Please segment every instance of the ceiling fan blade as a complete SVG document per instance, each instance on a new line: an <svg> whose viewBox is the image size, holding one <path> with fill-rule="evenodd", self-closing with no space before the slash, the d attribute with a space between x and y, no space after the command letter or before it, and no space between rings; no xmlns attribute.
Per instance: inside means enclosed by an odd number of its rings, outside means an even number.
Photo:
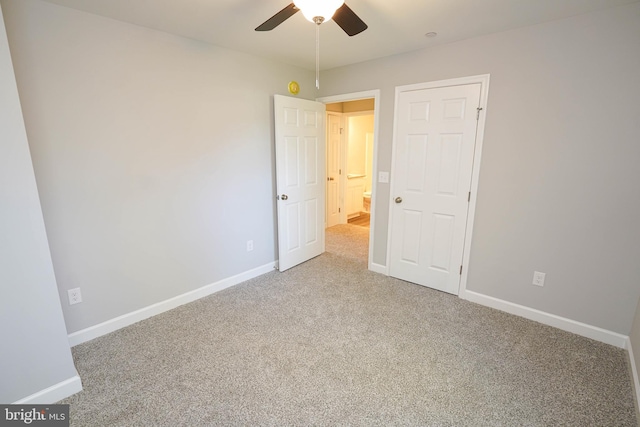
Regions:
<svg viewBox="0 0 640 427"><path fill-rule="evenodd" d="M344 3L335 13L332 19L350 36L356 35L360 33L368 28L367 24L363 21Z"/></svg>
<svg viewBox="0 0 640 427"><path fill-rule="evenodd" d="M291 3L266 21L255 29L255 31L268 31L272 30L299 11L299 9L292 3Z"/></svg>

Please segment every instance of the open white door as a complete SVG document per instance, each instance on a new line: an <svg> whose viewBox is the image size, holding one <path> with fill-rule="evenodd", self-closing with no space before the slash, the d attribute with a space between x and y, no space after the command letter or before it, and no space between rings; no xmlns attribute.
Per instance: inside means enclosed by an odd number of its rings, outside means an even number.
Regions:
<svg viewBox="0 0 640 427"><path fill-rule="evenodd" d="M278 226L279 270L283 271L321 254L325 249L325 234L324 230L325 214L325 127L324 123L325 105L317 102L278 95L274 95L275 132L276 146L276 173Z"/></svg>
<svg viewBox="0 0 640 427"><path fill-rule="evenodd" d="M326 191L326 227L328 228L341 223L341 208L340 198L341 194L340 190L341 182L341 157L342 151L341 116L335 113L327 113L327 151L326 168L327 172Z"/></svg>
<svg viewBox="0 0 640 427"><path fill-rule="evenodd" d="M396 117L394 147L392 205L391 214L390 275L408 281L458 295L462 264L475 146L480 104L481 84L477 83L399 92L396 102Z"/></svg>

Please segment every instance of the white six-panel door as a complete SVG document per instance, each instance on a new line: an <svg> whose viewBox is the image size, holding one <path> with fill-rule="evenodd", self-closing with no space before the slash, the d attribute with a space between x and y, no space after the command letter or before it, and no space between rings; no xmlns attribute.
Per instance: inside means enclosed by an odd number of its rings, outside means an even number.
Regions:
<svg viewBox="0 0 640 427"><path fill-rule="evenodd" d="M326 168L327 172L326 191L326 228L331 227L340 223L341 216L340 207L340 192L341 176L340 172L341 162L341 117L336 114L327 113L327 151Z"/></svg>
<svg viewBox="0 0 640 427"><path fill-rule="evenodd" d="M389 272L391 276L450 293L458 294L464 245L477 125L477 114L480 101L481 85L479 83L399 92L397 100L392 178L391 223L389 262Z"/></svg>
<svg viewBox="0 0 640 427"><path fill-rule="evenodd" d="M325 216L325 104L312 101L282 96L274 94L275 137L276 141L276 170L279 260L278 265L279 270L283 271L323 253L325 248L324 228Z"/></svg>

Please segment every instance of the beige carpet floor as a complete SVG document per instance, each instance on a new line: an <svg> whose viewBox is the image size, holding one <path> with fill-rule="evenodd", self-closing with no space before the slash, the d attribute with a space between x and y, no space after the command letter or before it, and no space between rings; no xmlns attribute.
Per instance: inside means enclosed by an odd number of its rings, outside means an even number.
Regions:
<svg viewBox="0 0 640 427"><path fill-rule="evenodd" d="M71 404L71 424L75 426L526 426L637 426L626 351L462 300L456 297L371 272L366 269L367 228L344 225L327 230L327 253L283 273L273 272L73 348L75 362L85 390L61 402Z"/></svg>

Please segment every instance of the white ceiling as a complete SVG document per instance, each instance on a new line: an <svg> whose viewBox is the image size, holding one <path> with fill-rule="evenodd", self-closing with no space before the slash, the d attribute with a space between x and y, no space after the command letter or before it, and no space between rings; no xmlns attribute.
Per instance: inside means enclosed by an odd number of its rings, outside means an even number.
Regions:
<svg viewBox="0 0 640 427"><path fill-rule="evenodd" d="M346 0L347 4L370 26L365 32L350 38L332 20L321 25L321 69L328 69L386 56L425 48L473 37L564 18L596 10L636 2L640 0ZM298 13L270 32L257 32L253 29L289 4L292 0L44 0L49 2L206 42L232 49L265 57L313 70L315 66L315 26ZM437 38L424 37L426 32L438 32Z"/></svg>

